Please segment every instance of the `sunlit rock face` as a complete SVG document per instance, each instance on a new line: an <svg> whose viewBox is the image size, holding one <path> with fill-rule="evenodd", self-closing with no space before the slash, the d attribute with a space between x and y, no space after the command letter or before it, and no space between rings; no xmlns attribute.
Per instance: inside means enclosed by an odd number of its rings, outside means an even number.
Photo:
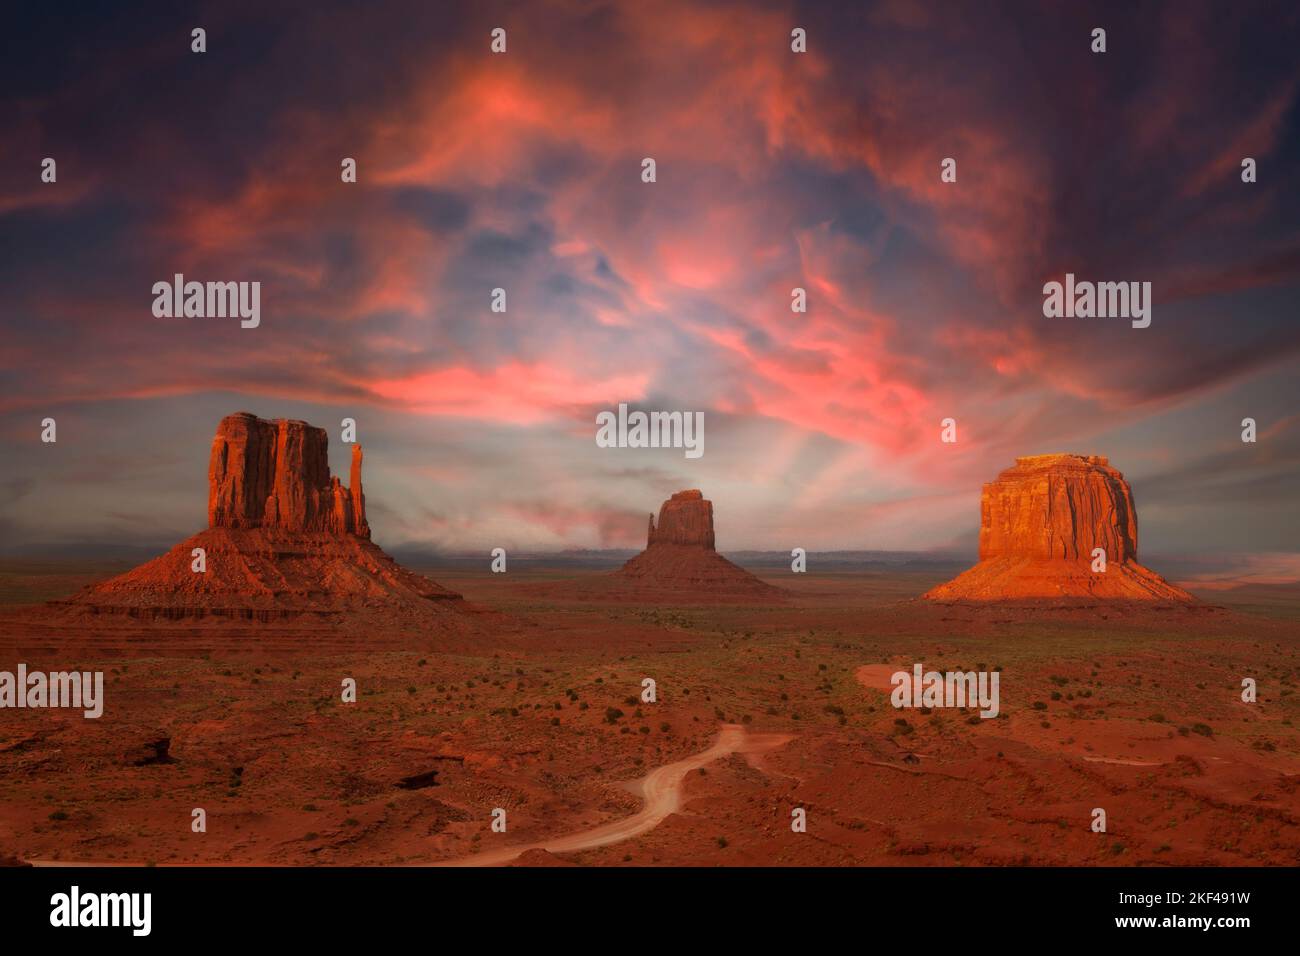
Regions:
<svg viewBox="0 0 1300 956"><path fill-rule="evenodd" d="M952 581L931 590L924 597L939 601L990 601L1022 599L1088 599L1193 601L1192 597L1137 562L1137 515L1130 486L1105 457L1065 454L1019 457L1014 465L982 488L979 563ZM1105 571L1095 570L1097 548L1104 552Z"/></svg>

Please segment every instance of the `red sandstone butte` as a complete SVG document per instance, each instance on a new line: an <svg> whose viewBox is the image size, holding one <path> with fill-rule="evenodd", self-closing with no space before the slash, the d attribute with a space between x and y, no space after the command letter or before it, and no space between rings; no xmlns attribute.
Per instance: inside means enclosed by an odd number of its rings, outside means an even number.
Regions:
<svg viewBox="0 0 1300 956"><path fill-rule="evenodd" d="M1068 454L1052 454L1017 458L1016 464L982 487L979 562L960 576L926 593L923 597L940 602L1063 599L1123 600L1192 602L1196 599L1137 562L1137 517L1130 486L1105 457ZM1107 563L1105 572L1093 572L1093 549L1104 548Z"/></svg>
<svg viewBox="0 0 1300 956"><path fill-rule="evenodd" d="M704 498L699 490L686 490L674 494L661 507L657 527L653 514L649 520L647 548L659 545L674 545L700 547L710 550L715 548L712 502Z"/></svg>
<svg viewBox="0 0 1300 956"><path fill-rule="evenodd" d="M782 590L766 583L716 553L712 502L704 498L700 490L685 490L672 495L661 507L657 524L652 514L649 520L646 549L613 574L617 577L645 587L686 592L704 590L717 593L741 593L775 596L783 594Z"/></svg>
<svg viewBox="0 0 1300 956"><path fill-rule="evenodd" d="M369 538L360 479L362 452L360 445L352 446L351 491L329 474L327 433L322 429L294 420L265 421L249 413L236 413L221 420L212 444L209 466L209 528L279 528L287 531L350 534Z"/></svg>
<svg viewBox="0 0 1300 956"><path fill-rule="evenodd" d="M371 541L361 482L362 450L353 446L349 489L329 473L327 432L300 421L262 419L240 412L220 421L210 450L208 501L209 528L181 542L169 552L126 573L86 589L65 603L92 612L167 619L214 617L265 620L366 608L380 610L401 607L418 613L429 610L433 601L445 606L460 604L460 595L403 568ZM194 549L205 551L206 571L193 571Z"/></svg>

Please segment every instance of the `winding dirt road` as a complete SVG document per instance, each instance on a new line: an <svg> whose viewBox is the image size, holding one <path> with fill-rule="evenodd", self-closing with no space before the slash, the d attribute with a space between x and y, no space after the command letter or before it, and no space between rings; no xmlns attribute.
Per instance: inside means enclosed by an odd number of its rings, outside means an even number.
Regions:
<svg viewBox="0 0 1300 956"><path fill-rule="evenodd" d="M595 848L633 838L654 828L668 816L680 809L684 781L687 773L734 753L755 754L777 749L793 739L793 735L775 734L749 735L742 725L723 724L718 738L708 750L654 770L633 785L645 802L643 808L635 815L591 829L532 843L512 845L460 858L428 864L434 866L488 866L509 863L529 850L541 849L551 853L566 853Z"/></svg>
<svg viewBox="0 0 1300 956"><path fill-rule="evenodd" d="M654 828L668 816L680 809L685 778L688 773L734 753L759 754L779 748L795 737L787 734L749 734L741 724L722 724L718 738L708 750L676 762L659 767L630 786L645 801L642 809L633 816L579 832L535 842L506 846L465 857L416 866L487 866L507 864L531 849L542 849L552 853L568 853L604 846L633 838ZM107 867L136 865L122 862L30 860L33 865L48 867Z"/></svg>

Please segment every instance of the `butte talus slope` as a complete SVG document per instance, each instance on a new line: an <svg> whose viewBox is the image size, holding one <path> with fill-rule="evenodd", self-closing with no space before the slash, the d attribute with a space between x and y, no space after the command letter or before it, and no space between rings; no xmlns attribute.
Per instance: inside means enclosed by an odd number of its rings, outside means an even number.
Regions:
<svg viewBox="0 0 1300 956"><path fill-rule="evenodd" d="M777 597L786 594L783 590L766 583L716 553L712 502L704 498L699 490L686 490L674 494L661 506L657 524L654 515L650 516L646 549L613 574L618 581L642 588L661 591L674 591L685 594L746 595Z"/></svg>
<svg viewBox="0 0 1300 956"><path fill-rule="evenodd" d="M362 450L353 446L349 488L329 474L327 432L300 421L261 419L246 412L224 417L213 440L209 466L208 529L181 542L165 554L126 573L83 590L64 603L69 608L143 618L179 619L213 617L266 620L367 609L445 615L460 610L460 596L427 578L404 569L370 540L361 481ZM206 571L193 571L194 549L205 551Z"/></svg>
<svg viewBox="0 0 1300 956"><path fill-rule="evenodd" d="M982 488L979 562L953 580L929 591L924 597L939 602L988 602L1021 600L1192 602L1196 599L1137 562L1137 517L1129 484L1105 457L1065 454L1019 457L1014 465ZM1106 571L1093 572L1093 550L1105 549Z"/></svg>

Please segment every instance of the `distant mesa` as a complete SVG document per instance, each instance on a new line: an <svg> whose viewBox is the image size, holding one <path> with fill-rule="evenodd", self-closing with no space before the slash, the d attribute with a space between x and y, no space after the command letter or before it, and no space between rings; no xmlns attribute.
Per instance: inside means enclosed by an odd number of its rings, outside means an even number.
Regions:
<svg viewBox="0 0 1300 956"><path fill-rule="evenodd" d="M215 617L266 620L369 608L383 610L405 607L418 613L459 609L460 595L403 568L371 541L361 481L362 450L353 446L349 488L329 473L327 432L299 420L263 420L247 412L222 418L213 441L208 472L208 529L185 540L165 554L126 573L85 589L62 604L92 612L167 619ZM206 571L193 571L195 548L204 549Z"/></svg>
<svg viewBox="0 0 1300 956"><path fill-rule="evenodd" d="M923 597L938 602L985 602L1052 599L1118 601L1195 602L1195 598L1137 562L1137 516L1130 487L1119 471L1110 466L1106 457L1069 454L1052 454L1017 458L1016 463L982 488L979 562L953 580L926 593ZM1093 571L1093 551L1099 547L1105 551L1106 571Z"/></svg>
<svg viewBox="0 0 1300 956"><path fill-rule="evenodd" d="M646 587L684 592L707 590L714 593L779 596L785 593L782 589L770 585L716 553L712 502L704 498L700 490L685 490L674 494L661 505L657 524L653 514L649 520L646 549L613 574L617 578Z"/></svg>

